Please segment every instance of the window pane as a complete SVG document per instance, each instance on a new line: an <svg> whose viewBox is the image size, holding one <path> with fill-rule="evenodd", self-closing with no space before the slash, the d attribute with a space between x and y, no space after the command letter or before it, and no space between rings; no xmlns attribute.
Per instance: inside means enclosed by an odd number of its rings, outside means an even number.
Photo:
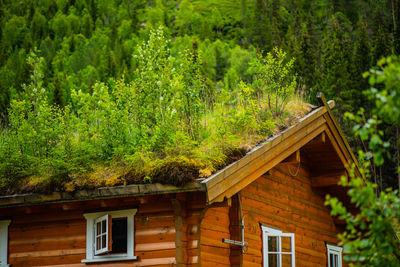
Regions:
<svg viewBox="0 0 400 267"><path fill-rule="evenodd" d="M280 267L280 265L278 263L278 259L279 255L275 254L268 254L268 267Z"/></svg>
<svg viewBox="0 0 400 267"><path fill-rule="evenodd" d="M278 248L278 243L279 237L273 236L268 236L268 252L278 252L279 246Z"/></svg>
<svg viewBox="0 0 400 267"><path fill-rule="evenodd" d="M127 253L127 218L120 218L116 219L112 219L112 253Z"/></svg>
<svg viewBox="0 0 400 267"><path fill-rule="evenodd" d="M338 256L332 253L330 253L329 256L329 266L332 267L338 267Z"/></svg>
<svg viewBox="0 0 400 267"><path fill-rule="evenodd" d="M282 265L280 266L285 267L292 267L292 258L290 254L283 254L282 257Z"/></svg>
<svg viewBox="0 0 400 267"><path fill-rule="evenodd" d="M101 241L101 237L97 237L96 240L96 250L99 250L100 248Z"/></svg>
<svg viewBox="0 0 400 267"><path fill-rule="evenodd" d="M105 233L106 231L106 221L105 220L101 222L102 224L102 233Z"/></svg>
<svg viewBox="0 0 400 267"><path fill-rule="evenodd" d="M282 252L291 252L293 251L291 247L291 237L282 236L281 239L281 246Z"/></svg>
<svg viewBox="0 0 400 267"><path fill-rule="evenodd" d="M99 223L96 223L96 229L97 227L96 231L96 235L100 235L101 233L101 222L97 222Z"/></svg>
<svg viewBox="0 0 400 267"><path fill-rule="evenodd" d="M101 236L102 240L102 244L101 248L105 248L106 247L106 243L107 239L106 241L106 235L103 235Z"/></svg>

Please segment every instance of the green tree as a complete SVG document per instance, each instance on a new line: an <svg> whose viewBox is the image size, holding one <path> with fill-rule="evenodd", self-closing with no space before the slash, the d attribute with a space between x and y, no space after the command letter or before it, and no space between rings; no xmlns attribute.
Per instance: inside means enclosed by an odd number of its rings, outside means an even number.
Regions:
<svg viewBox="0 0 400 267"><path fill-rule="evenodd" d="M299 85L303 86L303 85L307 88L313 87L315 78L315 74L316 60L317 60L316 55L316 48L312 45L312 41L309 32L309 26L305 23L301 25L301 29L298 37L295 41L293 54L295 59L294 67L299 76Z"/></svg>
<svg viewBox="0 0 400 267"><path fill-rule="evenodd" d="M271 22L268 15L269 14L267 5L267 1L257 0L253 8L252 16L249 23L250 30L248 32L248 42L256 46L260 47L261 50L268 51L272 48L272 39L271 26Z"/></svg>
<svg viewBox="0 0 400 267"><path fill-rule="evenodd" d="M3 29L3 38L5 45L9 46L10 47L16 46L17 47L23 47L23 43L29 32L27 27L25 18L23 17L15 16L15 14L12 18L7 21Z"/></svg>
<svg viewBox="0 0 400 267"><path fill-rule="evenodd" d="M375 29L374 28L374 33L372 37L371 52L372 50L372 64L374 64L383 57L391 54L391 42L388 30L388 22L384 18L383 10L377 10L373 21Z"/></svg>
<svg viewBox="0 0 400 267"><path fill-rule="evenodd" d="M356 33L356 40L354 44L353 52L351 60L351 64L349 69L351 74L349 88L345 99L352 99L352 101L346 102L346 110L354 113L361 107L367 108L368 103L363 93L362 92L368 88L368 82L366 79L362 79L362 74L370 68L371 56L370 47L366 30L363 20L359 20L358 25L358 29Z"/></svg>
<svg viewBox="0 0 400 267"><path fill-rule="evenodd" d="M290 75L293 71L294 58L287 60L287 54L280 49L275 48L273 53L269 53L264 57L259 54L258 56L250 65L249 71L253 74L253 85L254 91L257 97L258 105L260 108L262 105L262 99L265 97L267 101L266 109L272 114L278 116L282 115L289 96L292 95L296 87L296 79L295 75Z"/></svg>
<svg viewBox="0 0 400 267"><path fill-rule="evenodd" d="M352 266L400 266L400 243L398 235L400 216L400 200L399 191L388 189L376 194L377 185L356 176L354 172L350 172L350 182L342 177L342 185L350 188L348 192L352 202L360 212L353 214L348 212L341 202L335 198L327 197L326 204L332 207L332 214L346 221L346 231L339 237L344 245L345 260L350 261ZM374 101L375 105L372 111L372 116L366 120L362 109L357 115L347 113L348 117L358 123L354 126L355 134L368 144L367 151L359 151L360 161L363 167L361 171L368 178L370 174L369 169L370 164L369 157L377 166L382 165L389 156L387 149L392 141L386 139L384 132L378 127L384 123L388 123L398 128L400 120L400 83L398 77L400 70L400 61L398 57L389 57L378 62L379 69L373 70L366 74L372 87L367 93ZM393 143L399 150L399 138ZM397 172L400 176L400 164L397 162ZM379 84L383 85L383 89L379 90L375 88Z"/></svg>
<svg viewBox="0 0 400 267"><path fill-rule="evenodd" d="M329 19L329 25L325 30L322 47L321 68L321 73L319 77L319 82L318 89L326 93L327 97L335 99L339 103L349 103L346 101L351 101L351 96L347 93L350 88L350 71L351 45L351 41L349 33L350 31L350 24L346 17L341 13L336 13ZM339 113L342 108L339 104Z"/></svg>

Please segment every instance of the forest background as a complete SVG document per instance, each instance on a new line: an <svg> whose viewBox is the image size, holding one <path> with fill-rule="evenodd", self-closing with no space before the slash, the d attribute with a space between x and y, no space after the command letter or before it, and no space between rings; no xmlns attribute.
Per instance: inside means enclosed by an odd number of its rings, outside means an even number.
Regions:
<svg viewBox="0 0 400 267"><path fill-rule="evenodd" d="M10 121L9 109L12 101L23 98L28 84L35 80L33 64L29 63L30 52L34 51L42 59L40 68L40 84L45 89L48 102L59 107L74 107L74 89L89 94L100 91L95 85L98 81L103 82L108 90L115 90L121 77L127 83L134 80L141 63L137 55L137 47L149 38L151 30L163 25L164 33L171 41L168 45L170 54L179 61L186 61L184 50L201 58L198 74L204 85L202 89L208 95L223 95L225 91L239 91L240 81L252 83L251 62L257 58L257 53L267 53L278 47L287 53L288 58L294 58L293 69L296 74L296 91L306 97L309 102L316 103L314 97L317 91L324 92L328 99L333 99L337 102L336 114L354 150L368 146L352 135L352 124L343 119L345 111L356 113L362 107L365 111L365 117L369 117L373 105L363 91L369 87L368 80L362 78L362 74L374 66L381 57L400 53L400 3L396 0L268 0L209 0L199 1L179 0L135 0L107 1L85 0L68 1L64 0L11 1L1 0L0 5L0 123L3 128L7 128ZM381 128L389 138L390 144L386 151L392 156L386 159L384 165L372 167L374 181L382 188L400 186L396 166L400 166L399 143L399 130L397 124L382 124Z"/></svg>

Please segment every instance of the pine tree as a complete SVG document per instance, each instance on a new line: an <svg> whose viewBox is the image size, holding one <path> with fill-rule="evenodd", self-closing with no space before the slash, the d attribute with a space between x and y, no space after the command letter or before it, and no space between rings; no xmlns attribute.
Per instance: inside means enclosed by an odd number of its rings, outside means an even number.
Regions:
<svg viewBox="0 0 400 267"><path fill-rule="evenodd" d="M391 47L392 45L390 40L388 28L387 23L384 19L382 12L378 10L375 15L374 20L375 29L372 38L372 60L371 64L374 65L378 62L377 61L383 57L387 56L391 54Z"/></svg>
<svg viewBox="0 0 400 267"><path fill-rule="evenodd" d="M349 84L350 76L349 68L350 70L351 43L349 33L349 22L342 13L336 13L329 19L329 24L324 33L322 45L321 72L319 79L319 89L326 94L328 98L336 100L338 104L338 112L342 112L347 107L343 107L343 103L348 103L344 100L349 100L349 92L351 85Z"/></svg>
<svg viewBox="0 0 400 267"><path fill-rule="evenodd" d="M250 43L260 48L265 51L271 50L272 46L271 27L270 21L268 18L268 10L266 5L266 1L260 0L256 0L253 11L253 15L251 19L250 26L250 33L251 33L248 37Z"/></svg>
<svg viewBox="0 0 400 267"><path fill-rule="evenodd" d="M303 23L298 37L295 43L294 51L295 63L295 69L298 74L300 78L299 85L307 88L311 88L314 84L315 71L316 61L316 51L311 42L311 38L309 32L307 23Z"/></svg>
<svg viewBox="0 0 400 267"><path fill-rule="evenodd" d="M358 22L356 34L356 40L353 51L351 67L351 88L349 91L349 96L352 101L350 108L351 112L355 113L362 107L366 108L367 102L362 92L368 88L368 82L366 79L362 78L362 74L366 71L368 71L371 65L371 52L365 25L364 21L360 19Z"/></svg>

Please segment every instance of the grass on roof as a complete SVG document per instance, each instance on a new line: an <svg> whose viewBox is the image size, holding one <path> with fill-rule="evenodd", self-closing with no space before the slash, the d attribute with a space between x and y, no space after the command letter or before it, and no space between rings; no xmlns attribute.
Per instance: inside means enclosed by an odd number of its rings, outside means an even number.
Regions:
<svg viewBox="0 0 400 267"><path fill-rule="evenodd" d="M310 111L310 105L306 104L296 92L296 77L293 73L293 60L288 58L282 50L276 49L264 56L260 55L250 65L248 71L252 76L252 81L237 81L232 87L220 82L211 87L202 72L202 59L193 51L184 51L177 57L170 56L169 41L164 38L162 28L152 32L148 41L138 46L135 56L137 62L135 78L130 84L121 79L106 84L100 83L94 85L90 93L72 90L72 106L60 107L50 105L41 81L41 66L43 60L32 54L28 61L33 70L30 83L21 97L13 100L9 112L9 125L0 131L0 195L28 192L71 191L80 189L140 183L162 183L180 186L195 179L208 176L232 162L241 158L252 148L273 134L289 126Z"/></svg>

